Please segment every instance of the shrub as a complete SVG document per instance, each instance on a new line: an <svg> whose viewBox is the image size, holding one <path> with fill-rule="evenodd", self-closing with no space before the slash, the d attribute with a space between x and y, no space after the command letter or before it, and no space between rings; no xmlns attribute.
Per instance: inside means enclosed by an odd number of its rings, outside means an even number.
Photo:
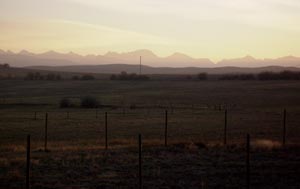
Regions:
<svg viewBox="0 0 300 189"><path fill-rule="evenodd" d="M47 73L46 80L54 80L55 78L55 74L53 74L49 73L48 75Z"/></svg>
<svg viewBox="0 0 300 189"><path fill-rule="evenodd" d="M27 74L24 78L26 80L33 80L34 76L33 73L30 72L28 73Z"/></svg>
<svg viewBox="0 0 300 189"><path fill-rule="evenodd" d="M279 73L280 80L281 79L288 80L300 80L300 72L290 71L283 71Z"/></svg>
<svg viewBox="0 0 300 189"><path fill-rule="evenodd" d="M138 75L135 73L128 74L128 73L124 71L123 70L120 74L116 75L115 74L111 75L110 79L113 80L125 80L123 81L127 80L142 81L149 80L149 77L145 75Z"/></svg>
<svg viewBox="0 0 300 189"><path fill-rule="evenodd" d="M254 74L224 74L226 75L222 75L219 79L220 80L254 80L256 79Z"/></svg>
<svg viewBox="0 0 300 189"><path fill-rule="evenodd" d="M55 79L56 80L61 80L61 76L58 74L56 74Z"/></svg>
<svg viewBox="0 0 300 189"><path fill-rule="evenodd" d="M81 79L82 80L95 80L95 77L92 75L86 74L82 76Z"/></svg>
<svg viewBox="0 0 300 189"><path fill-rule="evenodd" d="M1 68L6 69L10 68L10 65L6 63L2 64L0 64L0 69L3 69Z"/></svg>
<svg viewBox="0 0 300 189"><path fill-rule="evenodd" d="M199 80L207 80L207 73L199 73L197 77L198 77Z"/></svg>
<svg viewBox="0 0 300 189"><path fill-rule="evenodd" d="M75 75L76 76L72 76L72 80L79 80L79 76Z"/></svg>
<svg viewBox="0 0 300 189"><path fill-rule="evenodd" d="M46 75L46 80L61 80L61 76L58 74L50 73Z"/></svg>
<svg viewBox="0 0 300 189"><path fill-rule="evenodd" d="M61 80L61 76L58 74L50 73L46 75L42 75L41 73L37 72L31 72L27 73L27 74L24 79L27 80Z"/></svg>
<svg viewBox="0 0 300 189"><path fill-rule="evenodd" d="M6 73L8 74L3 73L5 74L0 74L0 80L10 80L18 78L13 74L9 73Z"/></svg>
<svg viewBox="0 0 300 189"><path fill-rule="evenodd" d="M27 74L25 78L25 80L44 80L44 76L39 73L40 72L36 72L32 73L34 72L31 72L27 73Z"/></svg>
<svg viewBox="0 0 300 189"><path fill-rule="evenodd" d="M283 71L278 73L272 72L262 72L258 74L258 79L261 80L300 80L300 72L290 71Z"/></svg>
<svg viewBox="0 0 300 189"><path fill-rule="evenodd" d="M131 104L129 108L132 109L137 109L137 105L135 104Z"/></svg>
<svg viewBox="0 0 300 189"><path fill-rule="evenodd" d="M68 98L62 98L60 101L60 108L68 108L73 106L71 102Z"/></svg>
<svg viewBox="0 0 300 189"><path fill-rule="evenodd" d="M259 80L273 80L278 79L278 76L277 78L276 73L270 72L262 72L257 75L257 76Z"/></svg>
<svg viewBox="0 0 300 189"><path fill-rule="evenodd" d="M190 75L188 75L184 78L186 78L186 80L192 80L194 78Z"/></svg>
<svg viewBox="0 0 300 189"><path fill-rule="evenodd" d="M86 97L82 97L81 100L81 107L84 108L97 108L99 107L99 103L97 99L95 97L87 96Z"/></svg>
<svg viewBox="0 0 300 189"><path fill-rule="evenodd" d="M117 78L118 77L114 74L112 74L110 78L110 80L116 80Z"/></svg>

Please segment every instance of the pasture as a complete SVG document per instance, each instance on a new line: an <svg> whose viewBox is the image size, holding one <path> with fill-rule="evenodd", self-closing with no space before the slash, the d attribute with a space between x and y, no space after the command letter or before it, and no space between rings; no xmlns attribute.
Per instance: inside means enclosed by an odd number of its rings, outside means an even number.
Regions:
<svg viewBox="0 0 300 189"><path fill-rule="evenodd" d="M300 86L298 81L111 81L105 80L83 81L30 81L15 80L0 82L0 188L24 188L25 181L26 135L31 134L31 170L30 181L32 188L138 188L138 169L137 136L141 133L143 141L143 188L246 188L245 175L245 144L247 132L251 137L251 188L299 188L300 152L299 144L300 140ZM77 106L72 108L59 108L59 101L63 98L70 98L76 105L83 96L95 96L100 102L101 106L96 109L82 109ZM286 146L282 148L283 128L283 109L287 110L286 123ZM48 112L48 126L47 140L49 152L44 152L45 126L45 116ZM224 133L225 109L227 109L227 145L223 147ZM168 110L168 146L164 147L166 114ZM107 112L107 126L108 150L105 150L105 112Z"/></svg>

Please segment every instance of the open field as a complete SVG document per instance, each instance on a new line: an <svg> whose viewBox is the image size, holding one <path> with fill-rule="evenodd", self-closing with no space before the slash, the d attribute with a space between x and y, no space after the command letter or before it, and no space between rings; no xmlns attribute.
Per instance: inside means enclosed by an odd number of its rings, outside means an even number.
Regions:
<svg viewBox="0 0 300 189"><path fill-rule="evenodd" d="M31 183L34 188L123 188L137 188L137 136L140 132L143 136L144 188L243 188L245 184L245 152L244 148L246 132L251 135L252 146L251 161L251 183L254 188L299 188L300 148L300 86L298 81L148 81L144 82L122 81L21 81L0 81L0 172L1 188L24 188L26 135L31 133L32 153L32 176ZM59 102L64 96L76 100L84 96L95 96L105 108L91 109L70 108L66 109L59 108ZM283 109L287 109L287 147L281 149L283 117ZM223 148L224 108L228 109L228 148ZM109 152L104 151L104 112L108 112L108 134ZM48 153L43 152L45 113L48 112ZM168 148L163 147L164 140L165 110L168 110Z"/></svg>

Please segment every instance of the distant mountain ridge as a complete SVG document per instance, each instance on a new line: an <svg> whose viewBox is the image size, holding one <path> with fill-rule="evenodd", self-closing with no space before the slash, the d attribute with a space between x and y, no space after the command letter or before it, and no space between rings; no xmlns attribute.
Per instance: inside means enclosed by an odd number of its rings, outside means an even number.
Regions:
<svg viewBox="0 0 300 189"><path fill-rule="evenodd" d="M17 53L10 51L5 51L0 49L0 63L8 63L12 66L16 67L37 66L60 66L83 65L97 65L118 64L139 65L139 57L142 56L142 64L145 65L155 67L194 67L207 68L226 67L230 66L235 67L247 67L251 68L272 66L293 67L300 67L300 58L292 56L288 56L275 59L256 59L250 56L246 56L241 58L231 59L225 59L216 63L206 58L194 58L178 52L166 57L159 57L151 51L146 49L123 53L109 52L103 55L88 55L84 56L72 52L66 53L61 53L53 51L50 51L38 54L23 50Z"/></svg>
<svg viewBox="0 0 300 189"><path fill-rule="evenodd" d="M292 56L281 57L276 59L256 59L250 56L246 56L242 58L232 59L226 60L226 59L219 62L218 61L218 66L222 66L220 67L226 66L245 67L255 67L270 66L274 66L293 67L300 67L300 58Z"/></svg>

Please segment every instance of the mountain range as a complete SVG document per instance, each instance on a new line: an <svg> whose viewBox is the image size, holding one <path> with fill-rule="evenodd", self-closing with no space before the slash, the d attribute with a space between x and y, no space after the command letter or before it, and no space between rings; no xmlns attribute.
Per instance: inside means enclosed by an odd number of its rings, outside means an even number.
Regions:
<svg viewBox="0 0 300 189"><path fill-rule="evenodd" d="M292 56L281 57L276 59L257 59L250 56L246 56L241 58L231 59L225 59L216 63L206 58L193 58L182 53L175 53L166 57L159 57L149 50L139 50L131 52L121 53L113 52L109 52L103 55L80 55L72 52L66 53L61 53L53 51L49 51L44 53L34 53L24 50L17 53L10 51L5 51L0 49L0 63L7 63L14 67L44 66L61 66L96 65L120 64L135 65L139 64L140 56L142 57L142 64L147 66L156 67L172 67L177 68L192 67L207 68L230 67L252 68L272 66L289 67L300 67L300 58Z"/></svg>

